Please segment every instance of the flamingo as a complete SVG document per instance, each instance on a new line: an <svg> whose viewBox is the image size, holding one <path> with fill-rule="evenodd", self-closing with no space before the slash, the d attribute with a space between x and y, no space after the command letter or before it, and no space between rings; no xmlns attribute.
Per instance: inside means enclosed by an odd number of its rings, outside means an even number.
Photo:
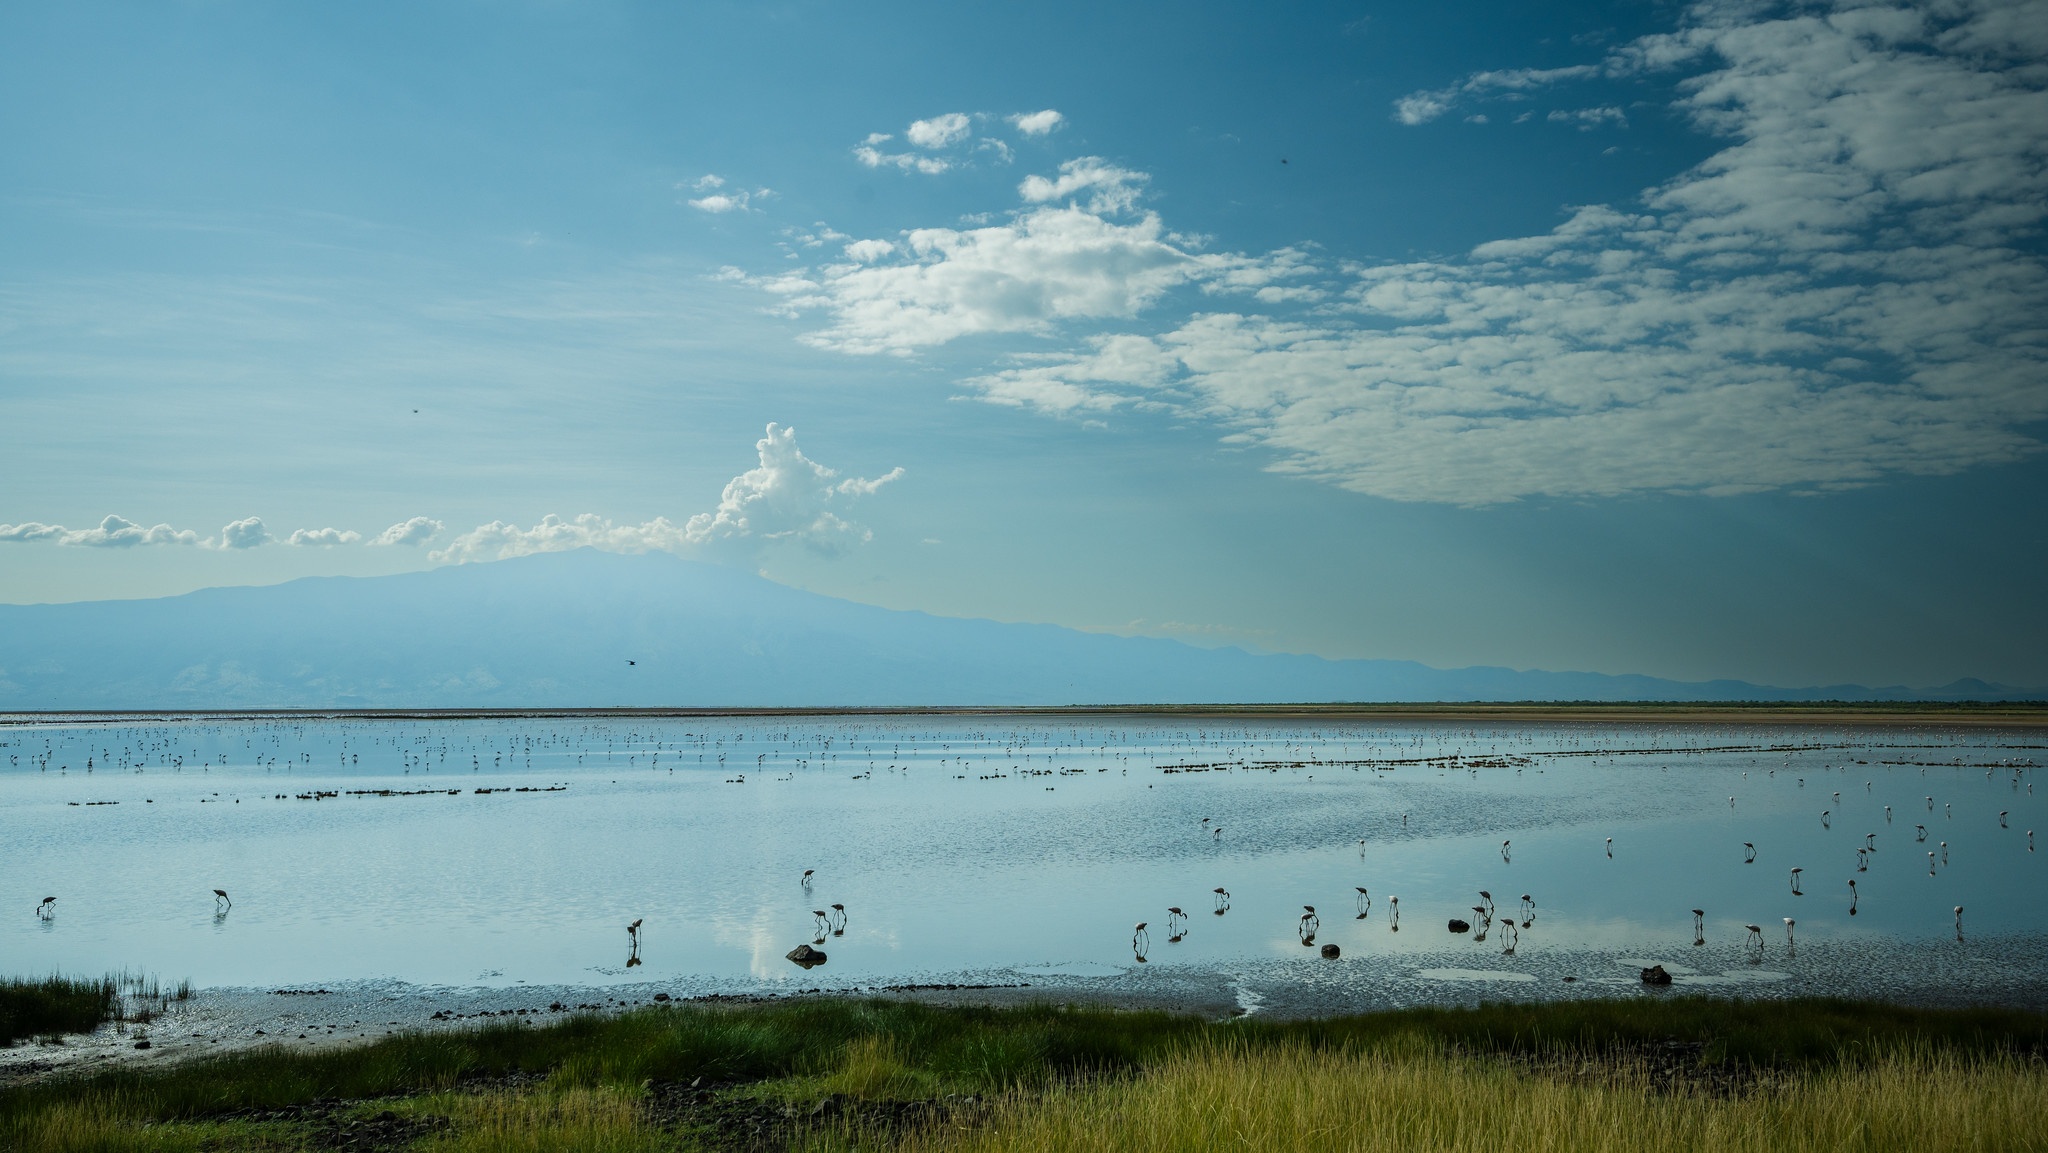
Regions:
<svg viewBox="0 0 2048 1153"><path fill-rule="evenodd" d="M54 902L58 899L53 896L46 896L39 904L36 909L37 916L41 919L48 920L52 918Z"/></svg>
<svg viewBox="0 0 2048 1153"><path fill-rule="evenodd" d="M1132 946L1137 959L1142 961L1150 940L1146 922L1141 921L1135 925L1132 941Z"/></svg>
<svg viewBox="0 0 2048 1153"><path fill-rule="evenodd" d="M1743 845L1746 851L1745 863L1753 863L1756 858L1756 850L1754 844L1749 842L1744 842Z"/></svg>
<svg viewBox="0 0 2048 1153"><path fill-rule="evenodd" d="M1695 931L1696 939L1703 939L1704 921L1704 910L1696 908L1692 910L1695 920Z"/></svg>
<svg viewBox="0 0 2048 1153"><path fill-rule="evenodd" d="M1611 859L1613 855L1612 852L1612 837L1608 837L1606 840L1606 855Z"/></svg>
<svg viewBox="0 0 2048 1153"><path fill-rule="evenodd" d="M1790 917L1786 917L1782 919L1786 928L1788 943L1788 947L1796 947L1793 930L1795 925L1794 919Z"/></svg>
<svg viewBox="0 0 2048 1153"><path fill-rule="evenodd" d="M224 902L227 908L232 908L232 902L228 895L224 890L216 888L212 891L216 897L216 903L219 908Z"/></svg>
<svg viewBox="0 0 2048 1153"><path fill-rule="evenodd" d="M800 885L806 889L810 888L815 870L811 869L807 869L803 871L800 881Z"/></svg>
<svg viewBox="0 0 2048 1153"><path fill-rule="evenodd" d="M1745 927L1749 933L1748 943L1754 944L1760 953L1763 947L1763 943L1760 926L1755 924L1747 924Z"/></svg>
<svg viewBox="0 0 2048 1153"><path fill-rule="evenodd" d="M1965 908L1960 905L1954 907L1956 935L1958 941L1963 940L1962 923L1962 915Z"/></svg>
<svg viewBox="0 0 2048 1153"><path fill-rule="evenodd" d="M1804 869L1800 867L1793 867L1790 871L1791 892L1795 895L1803 895L1800 888L1801 875Z"/></svg>
<svg viewBox="0 0 2048 1153"><path fill-rule="evenodd" d="M1320 923L1314 905L1303 905L1305 912L1301 919L1301 923L1306 931L1312 934L1318 929Z"/></svg>
<svg viewBox="0 0 2048 1153"><path fill-rule="evenodd" d="M1851 878L1848 882L1848 886L1851 890L1852 896L1852 902L1849 911L1850 916L1856 915L1859 896L1855 879Z"/></svg>

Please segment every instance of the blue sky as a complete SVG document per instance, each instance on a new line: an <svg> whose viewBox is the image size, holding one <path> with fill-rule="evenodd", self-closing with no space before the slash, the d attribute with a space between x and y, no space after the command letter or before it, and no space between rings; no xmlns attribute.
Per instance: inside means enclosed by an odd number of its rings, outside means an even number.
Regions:
<svg viewBox="0 0 2048 1153"><path fill-rule="evenodd" d="M571 546L676 550L872 604L1324 654L1812 683L1935 684L1960 676L2047 685L2048 367L2048 4L1281 5L399 4L198 4L9 6L0 16L0 601L146 596L318 574L375 574Z"/></svg>

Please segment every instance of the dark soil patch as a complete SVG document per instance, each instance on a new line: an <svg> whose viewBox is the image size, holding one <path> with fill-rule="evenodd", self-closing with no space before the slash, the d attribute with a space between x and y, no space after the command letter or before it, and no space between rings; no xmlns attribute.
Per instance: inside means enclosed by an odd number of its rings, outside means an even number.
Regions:
<svg viewBox="0 0 2048 1153"><path fill-rule="evenodd" d="M825 1128L853 1130L877 1139L892 1140L936 1124L973 1125L985 1115L985 1102L972 1095L920 1100L870 1100L834 1094L807 1103L767 1101L731 1095L732 1083L706 1084L701 1082L650 1082L641 1110L649 1122L666 1131L688 1133L698 1138L707 1148L735 1153L759 1153L789 1149L805 1134Z"/></svg>
<svg viewBox="0 0 2048 1153"><path fill-rule="evenodd" d="M435 1115L404 1117L388 1109L370 1116L345 1116L363 1103L329 1098L273 1109L246 1109L219 1115L215 1119L297 1124L308 1127L308 1147L317 1149L349 1151L353 1153L379 1153L403 1149L422 1138L452 1127L451 1118Z"/></svg>

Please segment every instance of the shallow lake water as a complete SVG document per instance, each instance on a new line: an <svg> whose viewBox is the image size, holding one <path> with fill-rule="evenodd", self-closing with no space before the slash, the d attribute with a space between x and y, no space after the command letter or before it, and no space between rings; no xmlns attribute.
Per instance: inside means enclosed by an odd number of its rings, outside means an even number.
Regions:
<svg viewBox="0 0 2048 1153"><path fill-rule="evenodd" d="M1633 965L1661 961L1685 984L1739 991L1771 988L2033 1002L2047 986L2048 896L2031 829L2048 830L2033 784L2048 734L1940 728L1290 722L1140 718L880 717L35 721L0 728L0 973L135 971L206 987L293 988L377 981L428 987L586 987L655 984L683 993L959 982L1171 990L1178 983L1223 980L1245 1008L1307 989L1335 1004L1471 1000L1579 978L1578 990L1638 985ZM784 954L809 942L829 955L823 968L800 970ZM1355 995L1395 977L1398 997Z"/></svg>

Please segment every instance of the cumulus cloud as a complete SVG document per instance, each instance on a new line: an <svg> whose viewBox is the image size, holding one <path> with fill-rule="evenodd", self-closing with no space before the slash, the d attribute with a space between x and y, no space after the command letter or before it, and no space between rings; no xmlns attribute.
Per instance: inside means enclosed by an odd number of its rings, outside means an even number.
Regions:
<svg viewBox="0 0 2048 1153"><path fill-rule="evenodd" d="M1045 136L1059 128L1066 118L1055 109L1045 109L1036 112L1015 114L1006 119L1020 132L1027 136Z"/></svg>
<svg viewBox="0 0 2048 1153"><path fill-rule="evenodd" d="M19 524L0 524L0 542L12 542L19 543L58 539L67 531L62 526L30 521Z"/></svg>
<svg viewBox="0 0 2048 1153"><path fill-rule="evenodd" d="M756 446L759 464L726 484L717 509L691 517L685 529L690 542L701 543L747 537L765 540L794 539L827 553L871 538L869 531L839 516L837 511L858 497L868 496L905 474L901 467L873 479L852 478L838 479L838 473L805 457L797 446L795 430L770 423Z"/></svg>
<svg viewBox="0 0 2048 1153"><path fill-rule="evenodd" d="M895 139L893 134L876 132L868 135L853 151L857 161L870 168L894 167L904 171L935 175L947 172L967 160L964 155L945 156L936 154L956 147L972 137L975 117L968 114L955 112L913 122L904 132L904 140L913 147L911 151L891 152L883 147ZM1000 162L1008 163L1013 156L1007 142L993 138L982 138L972 151L993 153Z"/></svg>
<svg viewBox="0 0 2048 1153"><path fill-rule="evenodd" d="M422 516L416 516L405 521L392 525L368 542L371 546L417 546L430 542L444 530L445 526L442 521Z"/></svg>
<svg viewBox="0 0 2048 1153"><path fill-rule="evenodd" d="M194 531L176 529L166 523L147 527L115 515L108 515L94 528L72 530L63 526L30 521L17 524L0 524L0 542L24 543L50 541L63 546L84 547L123 548L150 545L199 545L202 538Z"/></svg>
<svg viewBox="0 0 2048 1153"><path fill-rule="evenodd" d="M233 550L257 547L274 539L259 517L249 517L231 523L223 527L216 547Z"/></svg>
<svg viewBox="0 0 2048 1153"><path fill-rule="evenodd" d="M2048 215L2048 27L2040 0L1949 0L1927 5L1844 2L1778 11L1738 3L1697 5L1677 30L1619 47L1598 64L1486 72L1411 97L1402 118L1422 122L1476 97L1514 98L1560 83L1686 67L1673 110L1722 143L1715 155L1624 204L1582 206L1549 232L1485 243L1464 257L1325 270L1302 254L1212 257L1136 207L1141 178L1088 157L1019 185L1026 209L990 228L913 230L898 254L757 283L784 294L790 310L826 313L812 343L849 352L907 351L978 333L1056 334L1090 323L1065 353L1021 355L965 382L982 400L1069 417L1151 408L1214 425L1229 442L1264 449L1272 468L1389 499L1483 505L1534 497L1606 497L1638 492L1823 491L2020 459L2042 451L2034 431L2048 416L2048 262L2039 243ZM1173 287L1244 293L1256 306L1175 315L1161 306ZM1626 123L1619 107L1602 105L1557 116L1580 126Z"/></svg>
<svg viewBox="0 0 2048 1153"><path fill-rule="evenodd" d="M1088 192L1087 207L1091 213L1101 214L1127 211L1134 205L1141 185L1149 179L1148 175L1112 165L1096 157L1083 157L1061 163L1059 174L1054 179L1031 174L1019 186L1019 194L1026 202L1037 203L1074 198L1077 193Z"/></svg>
<svg viewBox="0 0 2048 1153"><path fill-rule="evenodd" d="M759 464L726 484L717 509L693 516L681 527L661 516L640 524L618 523L593 513L566 520L551 514L529 528L497 520L455 537L446 548L429 553L432 561L462 563L589 547L611 552L636 553L661 550L688 555L761 542L791 541L828 554L871 540L872 532L840 515L857 499L870 496L905 473L900 467L875 478L846 477L806 457L797 446L795 430L771 423L756 447Z"/></svg>
<svg viewBox="0 0 2048 1153"><path fill-rule="evenodd" d="M939 149L948 147L965 139L971 131L971 119L963 113L948 113L932 118L913 122L905 133L906 139L916 146L928 149Z"/></svg>
<svg viewBox="0 0 2048 1153"><path fill-rule="evenodd" d="M363 540L360 533L328 527L319 529L295 529L284 542L290 546L303 547L330 547L355 543Z"/></svg>
<svg viewBox="0 0 2048 1153"><path fill-rule="evenodd" d="M893 166L905 171L914 171L929 175L941 174L951 169L953 163L946 158L912 153L886 153L871 143L856 146L854 153L857 159L867 167L876 168Z"/></svg>
<svg viewBox="0 0 2048 1153"><path fill-rule="evenodd" d="M1137 189L1149 178L1090 156L1063 163L1056 177L1030 176L1018 188L1027 208L1004 223L968 229L928 228L907 231L899 243L878 239L856 241L843 249L850 262L767 277L736 276L783 298L781 310L790 316L824 310L833 322L804 339L817 346L846 352L904 354L979 333L1051 333L1060 322L1134 317L1176 287L1198 283L1207 292L1275 292L1288 299L1319 291L1279 283L1307 272L1306 258L1293 249L1261 258L1199 252L1191 240L1169 234L1156 214L1136 210Z"/></svg>
<svg viewBox="0 0 2048 1153"><path fill-rule="evenodd" d="M749 211L753 200L775 196L773 189L762 187L751 190L727 187L726 179L715 174L707 174L692 181L676 186L704 194L696 197L686 197L685 201L690 207L713 214Z"/></svg>

